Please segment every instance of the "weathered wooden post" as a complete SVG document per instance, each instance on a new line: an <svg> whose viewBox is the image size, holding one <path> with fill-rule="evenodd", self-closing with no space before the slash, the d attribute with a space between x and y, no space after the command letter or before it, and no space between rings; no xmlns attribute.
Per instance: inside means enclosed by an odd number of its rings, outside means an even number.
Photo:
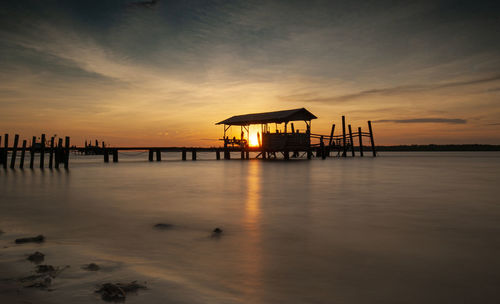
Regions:
<svg viewBox="0 0 500 304"><path fill-rule="evenodd" d="M376 153L374 139L372 128L371 121L368 121L369 132L370 136L371 144L372 149L373 157L376 157Z"/></svg>
<svg viewBox="0 0 500 304"><path fill-rule="evenodd" d="M197 158L196 153L196 149L193 149L192 152L192 160L196 160L196 156Z"/></svg>
<svg viewBox="0 0 500 304"><path fill-rule="evenodd" d="M334 132L335 128L335 124L332 124L332 126L329 140L328 144L327 153L326 151L328 158L330 155L331 147L332 145Z"/></svg>
<svg viewBox="0 0 500 304"><path fill-rule="evenodd" d="M290 157L289 152L290 151L286 150L284 152L284 158L285 160L289 160Z"/></svg>
<svg viewBox="0 0 500 304"><path fill-rule="evenodd" d="M154 154L153 149L149 149L149 158L148 158L150 162L152 162L154 157Z"/></svg>
<svg viewBox="0 0 500 304"><path fill-rule="evenodd" d="M17 151L17 147L19 139L19 135L17 134L15 134L14 140L12 153L11 158L10 168L13 169L15 168L15 164Z"/></svg>
<svg viewBox="0 0 500 304"><path fill-rule="evenodd" d="M322 135L320 138L320 151L322 159L325 159L326 158L326 154L325 150L324 139Z"/></svg>
<svg viewBox="0 0 500 304"><path fill-rule="evenodd" d="M23 169L24 167L24 162L26 147L26 142L27 144L26 140L23 140L22 148L21 153L20 165L20 169Z"/></svg>
<svg viewBox="0 0 500 304"><path fill-rule="evenodd" d="M291 125L291 129L292 133L295 133L294 124L292 121Z"/></svg>
<svg viewBox="0 0 500 304"><path fill-rule="evenodd" d="M307 151L307 158L309 161L312 157L312 151L310 147Z"/></svg>
<svg viewBox="0 0 500 304"><path fill-rule="evenodd" d="M54 137L51 137L50 147L49 154L49 168L52 169L53 167L53 162L54 146Z"/></svg>
<svg viewBox="0 0 500 304"><path fill-rule="evenodd" d="M45 134L42 134L41 137L40 154L40 163L39 165L40 169L44 169L44 161L45 143Z"/></svg>
<svg viewBox="0 0 500 304"><path fill-rule="evenodd" d="M249 149L248 146L245 150L245 155L247 160L250 158L249 153Z"/></svg>
<svg viewBox="0 0 500 304"><path fill-rule="evenodd" d="M347 153L346 138L345 120L345 116L342 116L342 132L343 148L343 152L342 156L345 157L346 157Z"/></svg>
<svg viewBox="0 0 500 304"><path fill-rule="evenodd" d="M3 149L1 147L1 142L2 136L0 136L0 164L3 164Z"/></svg>
<svg viewBox="0 0 500 304"><path fill-rule="evenodd" d="M350 139L351 146L352 156L355 157L354 143L353 140L351 125L349 123L348 127Z"/></svg>
<svg viewBox="0 0 500 304"><path fill-rule="evenodd" d="M103 152L104 160L105 163L109 163L109 153L108 148L104 148Z"/></svg>
<svg viewBox="0 0 500 304"><path fill-rule="evenodd" d="M161 161L161 151L162 150L158 149L156 151L156 161L159 161L157 162Z"/></svg>
<svg viewBox="0 0 500 304"><path fill-rule="evenodd" d="M360 156L363 157L364 155L363 156L363 151L362 134L361 127L358 127L358 131L359 143Z"/></svg>
<svg viewBox="0 0 500 304"><path fill-rule="evenodd" d="M64 155L62 148L63 142L62 138L59 138L58 140L58 144L56 149L55 158L55 169L59 169L59 164L63 162L63 153Z"/></svg>
<svg viewBox="0 0 500 304"><path fill-rule="evenodd" d="M70 141L70 137L66 136L65 139L65 145L64 162L64 168L67 169L69 168L69 155Z"/></svg>
<svg viewBox="0 0 500 304"><path fill-rule="evenodd" d="M216 151L216 160L220 160L220 151L218 148Z"/></svg>
<svg viewBox="0 0 500 304"><path fill-rule="evenodd" d="M34 167L34 160L35 152L36 140L36 136L33 136L32 138L30 159L30 169L33 169Z"/></svg>
<svg viewBox="0 0 500 304"><path fill-rule="evenodd" d="M8 149L8 139L9 135L7 134L5 134L4 137L4 149L2 157L2 163L5 170L7 167Z"/></svg>
<svg viewBox="0 0 500 304"><path fill-rule="evenodd" d="M227 138L224 138L224 159L228 159L230 158L228 148L227 142Z"/></svg>
<svg viewBox="0 0 500 304"><path fill-rule="evenodd" d="M113 149L113 162L116 163L119 161L118 156L118 149Z"/></svg>
<svg viewBox="0 0 500 304"><path fill-rule="evenodd" d="M186 156L187 152L186 149L182 149L182 160L185 161L187 157Z"/></svg>

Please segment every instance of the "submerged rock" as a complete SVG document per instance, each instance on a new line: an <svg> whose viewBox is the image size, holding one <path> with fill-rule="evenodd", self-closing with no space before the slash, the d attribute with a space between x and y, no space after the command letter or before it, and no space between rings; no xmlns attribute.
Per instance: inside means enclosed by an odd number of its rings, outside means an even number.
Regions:
<svg viewBox="0 0 500 304"><path fill-rule="evenodd" d="M93 263L89 263L91 264L87 264L83 266L82 265L82 269L90 271L96 271L100 270L100 268L97 264Z"/></svg>
<svg viewBox="0 0 500 304"><path fill-rule="evenodd" d="M39 235L35 237L19 238L15 240L15 243L18 244L26 243L31 242L39 243L44 242L45 238L43 235Z"/></svg>
<svg viewBox="0 0 500 304"><path fill-rule="evenodd" d="M223 232L223 230L217 227L218 228L216 228L212 231L212 235L210 235L214 238L217 238L221 236Z"/></svg>
<svg viewBox="0 0 500 304"><path fill-rule="evenodd" d="M159 223L154 225L154 228L159 229L169 229L173 227L173 225L172 224L164 223Z"/></svg>
<svg viewBox="0 0 500 304"><path fill-rule="evenodd" d="M101 285L99 289L94 292L100 293L103 300L108 301L112 301L116 302L125 301L126 297L126 293L131 292L135 292L140 289L147 289L147 287L139 284L138 285L137 280L130 283L115 283L117 284L109 283L105 283Z"/></svg>
<svg viewBox="0 0 500 304"><path fill-rule="evenodd" d="M37 266L36 267L36 272L39 273L49 273L51 274L55 272L57 270L51 265L39 265Z"/></svg>
<svg viewBox="0 0 500 304"><path fill-rule="evenodd" d="M37 251L34 253L29 255L27 259L32 262L36 264L38 264L44 261L44 256L46 256L42 253Z"/></svg>

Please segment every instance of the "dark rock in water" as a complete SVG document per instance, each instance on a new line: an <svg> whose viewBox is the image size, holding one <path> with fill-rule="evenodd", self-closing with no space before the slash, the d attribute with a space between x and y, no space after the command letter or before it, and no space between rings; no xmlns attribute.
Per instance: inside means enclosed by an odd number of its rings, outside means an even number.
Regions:
<svg viewBox="0 0 500 304"><path fill-rule="evenodd" d="M216 227L213 231L214 234L220 234L224 231L223 230L217 227L217 229Z"/></svg>
<svg viewBox="0 0 500 304"><path fill-rule="evenodd" d="M103 300L108 301L113 301L117 302L121 301L125 301L126 296L124 290L115 284L109 283L104 283L106 284L102 284L100 288L96 291L96 293L100 293Z"/></svg>
<svg viewBox="0 0 500 304"><path fill-rule="evenodd" d="M18 244L26 243L31 242L39 243L44 242L45 238L43 235L39 235L35 237L21 238L19 238L15 240L15 243Z"/></svg>
<svg viewBox="0 0 500 304"><path fill-rule="evenodd" d="M56 269L51 265L40 265L36 266L36 272L39 273L52 273L56 271Z"/></svg>
<svg viewBox="0 0 500 304"><path fill-rule="evenodd" d="M118 302L125 301L126 297L126 293L131 292L135 292L139 289L147 289L147 287L139 284L138 285L137 281L134 281L130 283L118 283L114 284L112 283L108 283L102 284L98 290L96 290L96 293L100 293L103 300L108 301Z"/></svg>
<svg viewBox="0 0 500 304"><path fill-rule="evenodd" d="M97 264L93 263L89 263L91 264L87 264L82 267L82 269L90 271L96 271L100 270L100 268Z"/></svg>
<svg viewBox="0 0 500 304"><path fill-rule="evenodd" d="M44 261L44 256L46 256L42 253L37 251L34 253L29 255L27 259L32 262L36 264L38 264Z"/></svg>
<svg viewBox="0 0 500 304"><path fill-rule="evenodd" d="M42 275L27 281L29 282L23 286L27 288L32 288L47 289L49 288L52 282L53 277L52 277L49 275Z"/></svg>
<svg viewBox="0 0 500 304"><path fill-rule="evenodd" d="M154 228L159 229L169 229L173 227L173 225L172 224L164 223L159 223L155 225L154 224Z"/></svg>

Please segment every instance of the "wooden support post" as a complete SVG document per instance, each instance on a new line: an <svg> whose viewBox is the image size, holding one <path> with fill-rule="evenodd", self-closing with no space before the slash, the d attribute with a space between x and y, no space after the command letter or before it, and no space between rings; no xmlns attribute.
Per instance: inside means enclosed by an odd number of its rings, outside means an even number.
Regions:
<svg viewBox="0 0 500 304"><path fill-rule="evenodd" d="M262 157L263 159L267 159L267 151L263 150L262 153Z"/></svg>
<svg viewBox="0 0 500 304"><path fill-rule="evenodd" d="M325 159L326 157L325 149L324 140L323 136L321 136L320 139L320 151L322 159Z"/></svg>
<svg viewBox="0 0 500 304"><path fill-rule="evenodd" d="M348 127L350 139L351 147L352 156L355 157L355 154L354 145L352 131L351 125L349 123Z"/></svg>
<svg viewBox="0 0 500 304"><path fill-rule="evenodd" d="M17 134L15 134L14 140L12 153L11 158L10 168L13 169L15 168L15 164L17 153L17 148L19 139L19 135Z"/></svg>
<svg viewBox="0 0 500 304"><path fill-rule="evenodd" d="M289 151L285 150L284 153L284 158L285 160L289 160L290 156L289 155Z"/></svg>
<svg viewBox="0 0 500 304"><path fill-rule="evenodd" d="M153 160L154 154L153 149L149 149L149 158L148 158L151 163Z"/></svg>
<svg viewBox="0 0 500 304"><path fill-rule="evenodd" d="M342 156L345 157L346 157L347 153L346 138L345 120L345 116L342 116L342 132L343 148L343 152Z"/></svg>
<svg viewBox="0 0 500 304"><path fill-rule="evenodd" d="M250 157L249 154L249 152L248 147L245 151L247 161Z"/></svg>
<svg viewBox="0 0 500 304"><path fill-rule="evenodd" d="M185 161L186 160L186 156L187 152L186 149L183 149L182 152L182 160Z"/></svg>
<svg viewBox="0 0 500 304"><path fill-rule="evenodd" d="M41 135L40 152L40 163L39 165L40 169L44 169L44 162L45 144L45 134L43 134Z"/></svg>
<svg viewBox="0 0 500 304"><path fill-rule="evenodd" d="M329 142L329 144L327 145L331 146L333 142L334 131L335 129L335 124L332 124L331 132Z"/></svg>
<svg viewBox="0 0 500 304"><path fill-rule="evenodd" d="M0 135L0 164L3 164L3 149L1 147L1 138L2 138Z"/></svg>
<svg viewBox="0 0 500 304"><path fill-rule="evenodd" d="M196 156L197 158L196 153L196 149L193 149L192 152L192 160L196 160Z"/></svg>
<svg viewBox="0 0 500 304"><path fill-rule="evenodd" d="M63 142L62 138L59 138L58 143L56 150L55 168L58 169L59 169L59 164L63 162L64 155L62 147L63 143Z"/></svg>
<svg viewBox="0 0 500 304"><path fill-rule="evenodd" d="M53 168L53 164L54 148L54 137L51 137L50 147L49 152L49 168L51 169Z"/></svg>
<svg viewBox="0 0 500 304"><path fill-rule="evenodd" d="M245 159L245 152L243 147L241 150L241 158L242 160Z"/></svg>
<svg viewBox="0 0 500 304"><path fill-rule="evenodd" d="M294 123L292 121L291 125L291 129L292 133L295 133Z"/></svg>
<svg viewBox="0 0 500 304"><path fill-rule="evenodd" d="M65 145L64 162L64 168L67 169L69 168L69 155L70 141L70 137L66 136L65 139Z"/></svg>
<svg viewBox="0 0 500 304"><path fill-rule="evenodd" d="M8 149L8 144L9 138L8 140L9 135L7 134L5 134L4 137L4 149L2 157L2 163L5 170L7 167Z"/></svg>
<svg viewBox="0 0 500 304"><path fill-rule="evenodd" d="M310 147L307 151L307 158L309 161L312 157L312 151Z"/></svg>
<svg viewBox="0 0 500 304"><path fill-rule="evenodd" d="M109 163L109 152L107 148L104 148L103 152L104 160L105 163Z"/></svg>
<svg viewBox="0 0 500 304"><path fill-rule="evenodd" d="M159 161L157 162L161 161L161 151L162 150L158 149L156 151L156 161Z"/></svg>
<svg viewBox="0 0 500 304"><path fill-rule="evenodd" d="M376 153L374 139L373 132L372 128L371 121L368 121L369 132L370 136L371 145L372 149L373 157L376 157Z"/></svg>
<svg viewBox="0 0 500 304"><path fill-rule="evenodd" d="M220 151L218 148L216 151L216 159L219 160L220 160Z"/></svg>
<svg viewBox="0 0 500 304"><path fill-rule="evenodd" d="M32 138L30 159L30 169L33 169L34 167L34 162L35 150L36 142L36 138L34 135Z"/></svg>
<svg viewBox="0 0 500 304"><path fill-rule="evenodd" d="M113 161L114 163L118 162L118 149L113 149Z"/></svg>
<svg viewBox="0 0 500 304"><path fill-rule="evenodd" d="M26 148L26 144L27 144L26 140L23 140L22 148L21 153L20 165L19 168L22 169L24 168L24 161Z"/></svg>
<svg viewBox="0 0 500 304"><path fill-rule="evenodd" d="M363 149L362 134L361 127L358 127L358 131L359 143L359 147L360 155L361 157L365 156L363 154Z"/></svg>

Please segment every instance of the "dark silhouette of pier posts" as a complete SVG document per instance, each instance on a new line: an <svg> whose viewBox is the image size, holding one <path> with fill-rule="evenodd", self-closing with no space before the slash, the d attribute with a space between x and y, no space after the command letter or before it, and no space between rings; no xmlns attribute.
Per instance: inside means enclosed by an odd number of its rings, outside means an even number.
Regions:
<svg viewBox="0 0 500 304"><path fill-rule="evenodd" d="M113 149L112 154L113 152L113 162L116 163L119 161L118 158L118 151L117 149Z"/></svg>
<svg viewBox="0 0 500 304"><path fill-rule="evenodd" d="M158 149L156 151L156 161L161 161L161 151L162 150Z"/></svg>
<svg viewBox="0 0 500 304"><path fill-rule="evenodd" d="M26 148L26 144L27 144L26 140L23 140L21 154L21 156L19 168L22 169L24 168L24 161Z"/></svg>
<svg viewBox="0 0 500 304"><path fill-rule="evenodd" d="M349 123L348 127L350 140L351 146L352 157L355 157L354 143L353 138L351 125Z"/></svg>
<svg viewBox="0 0 500 304"><path fill-rule="evenodd" d="M241 150L241 159L244 160L245 158L245 152L243 147Z"/></svg>
<svg viewBox="0 0 500 304"><path fill-rule="evenodd" d="M290 156L289 157L289 152L290 151L286 150L284 152L284 158L285 160L289 160Z"/></svg>
<svg viewBox="0 0 500 304"><path fill-rule="evenodd" d="M186 149L183 149L182 152L182 160L185 161L186 161L187 157L187 153Z"/></svg>
<svg viewBox="0 0 500 304"><path fill-rule="evenodd" d="M334 132L335 128L335 124L332 124L332 126L329 140L328 144L327 153L326 151L328 158L330 155L332 145Z"/></svg>
<svg viewBox="0 0 500 304"><path fill-rule="evenodd" d="M153 149L150 149L148 150L149 154L148 160L151 162L153 161L154 155Z"/></svg>
<svg viewBox="0 0 500 304"><path fill-rule="evenodd" d="M49 152L49 168L52 169L53 167L53 162L54 146L54 137L51 137L50 147Z"/></svg>
<svg viewBox="0 0 500 304"><path fill-rule="evenodd" d="M358 131L359 145L359 149L360 155L361 157L365 156L363 154L363 149L362 134L361 127L358 127Z"/></svg>
<svg viewBox="0 0 500 304"><path fill-rule="evenodd" d="M343 150L342 157L346 157L347 155L346 137L345 119L345 116L342 116L342 132Z"/></svg>
<svg viewBox="0 0 500 304"><path fill-rule="evenodd" d="M250 157L249 152L249 151L248 147L245 151L247 161Z"/></svg>
<svg viewBox="0 0 500 304"><path fill-rule="evenodd" d="M69 168L69 155L70 139L67 135L65 138L65 145L64 162L64 168L67 169Z"/></svg>
<svg viewBox="0 0 500 304"><path fill-rule="evenodd" d="M192 152L192 160L196 160L197 156L196 151L196 149L193 149Z"/></svg>
<svg viewBox="0 0 500 304"><path fill-rule="evenodd" d="M36 144L36 136L33 136L32 139L30 154L30 169L33 169L34 167L35 148Z"/></svg>
<svg viewBox="0 0 500 304"><path fill-rule="evenodd" d="M109 163L109 150L106 148L104 148L103 153L104 161L105 163Z"/></svg>
<svg viewBox="0 0 500 304"><path fill-rule="evenodd" d="M40 169L44 169L44 162L45 144L45 134L42 134L41 138L40 155L40 163L39 165Z"/></svg>
<svg viewBox="0 0 500 304"><path fill-rule="evenodd" d="M59 165L63 160L63 155L62 146L63 142L62 138L59 138L58 141L58 145L56 149L55 166L56 169L59 169Z"/></svg>
<svg viewBox="0 0 500 304"><path fill-rule="evenodd" d="M216 152L216 160L220 160L220 150L217 149Z"/></svg>
<svg viewBox="0 0 500 304"><path fill-rule="evenodd" d="M376 157L376 153L374 140L372 128L371 121L368 121L369 132L370 136L371 145L372 149L373 157Z"/></svg>
<svg viewBox="0 0 500 304"><path fill-rule="evenodd" d="M326 158L326 154L325 150L324 139L322 135L320 138L320 148L321 158L324 159Z"/></svg>
<svg viewBox="0 0 500 304"><path fill-rule="evenodd" d="M12 169L16 168L15 167L15 163L16 159L17 149L19 139L19 135L17 134L15 134L13 146L13 151L12 151L10 167Z"/></svg>
<svg viewBox="0 0 500 304"><path fill-rule="evenodd" d="M6 134L4 136L4 149L2 157L2 163L5 170L7 167L8 150L8 146L9 136L10 135Z"/></svg>

